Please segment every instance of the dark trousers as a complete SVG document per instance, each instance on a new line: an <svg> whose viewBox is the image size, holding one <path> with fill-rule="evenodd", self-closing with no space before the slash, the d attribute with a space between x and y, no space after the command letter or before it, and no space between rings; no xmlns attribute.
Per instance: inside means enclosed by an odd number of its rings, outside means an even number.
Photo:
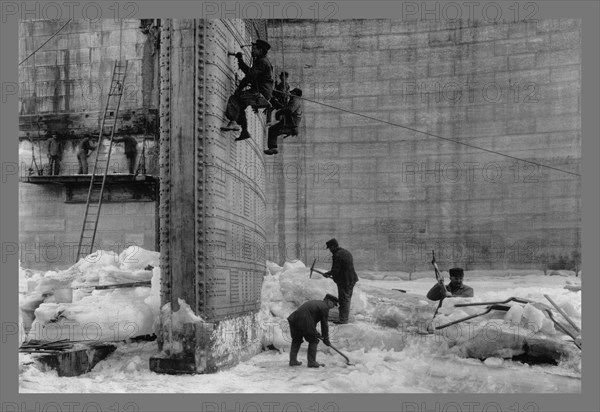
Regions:
<svg viewBox="0 0 600 412"><path fill-rule="evenodd" d="M60 170L60 160L58 156L50 156L50 175L58 175Z"/></svg>
<svg viewBox="0 0 600 412"><path fill-rule="evenodd" d="M88 169L87 156L84 152L80 152L77 156L78 157L79 165L79 169L78 173L81 174L86 174L88 173Z"/></svg>
<svg viewBox="0 0 600 412"><path fill-rule="evenodd" d="M229 120L238 122L242 130L247 130L247 120L245 110L250 105L257 108L266 107L264 108L270 107L268 100L263 95L258 92L244 91L230 96L228 103L226 107L225 115Z"/></svg>
<svg viewBox="0 0 600 412"><path fill-rule="evenodd" d="M129 172L130 174L134 174L135 172L135 165L136 157L137 153L125 153L127 159Z"/></svg>
<svg viewBox="0 0 600 412"><path fill-rule="evenodd" d="M310 334L306 334L301 330L295 327L292 323L288 321L290 328L290 333L292 338L292 342L290 350L290 361L294 361L297 360L297 355L302 344L304 339L309 343L307 355L307 360L309 365L316 363L316 356L319 340L316 335Z"/></svg>
<svg viewBox="0 0 600 412"><path fill-rule="evenodd" d="M343 285L338 285L339 312L339 318L340 322L348 322L352 295L353 293L353 289L354 285L349 286Z"/></svg>
<svg viewBox="0 0 600 412"><path fill-rule="evenodd" d="M275 150L278 146L277 141L279 135L297 135L297 128L291 128L279 122L270 127L268 131L268 148L270 149L274 148Z"/></svg>

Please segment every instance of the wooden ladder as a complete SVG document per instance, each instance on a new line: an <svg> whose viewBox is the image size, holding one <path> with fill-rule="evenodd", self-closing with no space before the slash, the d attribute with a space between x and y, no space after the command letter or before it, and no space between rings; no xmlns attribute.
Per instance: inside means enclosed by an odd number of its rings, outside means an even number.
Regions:
<svg viewBox="0 0 600 412"><path fill-rule="evenodd" d="M124 88L124 82L127 70L127 60L124 65L119 61L115 61L108 95L101 123L94 165L92 171L86 203L86 207L77 250L76 261L83 257L92 253L99 219L107 173L111 154L113 139L117 121L119 109ZM105 127L110 134L110 140L104 151L102 142ZM101 180L97 179L101 176Z"/></svg>

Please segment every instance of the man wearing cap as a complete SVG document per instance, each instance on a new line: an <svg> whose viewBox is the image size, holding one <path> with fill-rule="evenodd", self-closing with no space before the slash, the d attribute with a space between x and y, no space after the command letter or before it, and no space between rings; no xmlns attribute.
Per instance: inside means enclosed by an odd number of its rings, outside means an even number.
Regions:
<svg viewBox="0 0 600 412"><path fill-rule="evenodd" d="M137 146L138 142L133 136L127 135L121 138L113 138L113 143L124 143L124 153L127 159L128 167L129 174L135 174L135 165L137 154Z"/></svg>
<svg viewBox="0 0 600 412"><path fill-rule="evenodd" d="M61 146L58 140L56 134L52 134L48 142L48 156L50 168L50 175L59 175L60 167Z"/></svg>
<svg viewBox="0 0 600 412"><path fill-rule="evenodd" d="M336 239L334 238L326 242L326 247L332 254L332 267L330 271L322 275L326 277L331 277L336 284L338 289L339 307L339 321L333 321L337 324L347 324L349 320L350 305L354 286L359 279L354 269L353 262L353 257L350 252L340 247Z"/></svg>
<svg viewBox="0 0 600 412"><path fill-rule="evenodd" d="M307 358L308 362L307 367L312 368L317 368L325 365L316 362L317 347L321 336L325 345L330 346L328 326L328 322L329 310L338 305L338 300L334 295L327 294L323 301L313 300L308 301L303 304L287 318L289 323L292 340L289 364L291 366L299 366L303 364L296 359L304 338L309 344L307 354ZM319 322L321 326L321 334L317 333L316 325Z"/></svg>
<svg viewBox="0 0 600 412"><path fill-rule="evenodd" d="M229 119L229 123L220 129L224 131L237 131L241 128L241 133L239 137L234 140L238 141L246 139L251 137L247 129L247 121L244 109L252 102L242 97L242 92L246 86L250 86L252 91L257 92L264 98L264 102L255 101L253 107L257 108L262 107L270 107L269 101L272 97L274 84L273 73L273 68L267 57L268 50L271 48L270 44L263 40L259 39L252 44L252 56L253 60L251 68L244 62L242 53L237 53L236 56L240 70L244 72L245 76L241 81L236 89L234 95L230 97L234 104L228 106L225 115ZM231 108L235 105L236 109ZM237 126L236 122L241 126Z"/></svg>
<svg viewBox="0 0 600 412"><path fill-rule="evenodd" d="M277 139L279 135L284 135L297 136L298 132L298 128L300 124L302 116L302 107L301 103L302 89L296 88L290 92L291 97L286 107L277 112L276 116L280 121L268 128L268 149L264 151L265 154L270 155L277 154Z"/></svg>
<svg viewBox="0 0 600 412"><path fill-rule="evenodd" d="M79 162L79 169L78 174L88 174L88 164L87 159L90 155L93 150L97 148L97 145L93 143L91 139L92 135L87 134L81 142L78 147L77 157Z"/></svg>
<svg viewBox="0 0 600 412"><path fill-rule="evenodd" d="M449 270L450 279L450 283L444 287L444 286L441 282L432 287L427 294L427 298L434 301L440 300L446 297L474 297L474 289L464 284L463 285L464 272L462 268L453 268Z"/></svg>

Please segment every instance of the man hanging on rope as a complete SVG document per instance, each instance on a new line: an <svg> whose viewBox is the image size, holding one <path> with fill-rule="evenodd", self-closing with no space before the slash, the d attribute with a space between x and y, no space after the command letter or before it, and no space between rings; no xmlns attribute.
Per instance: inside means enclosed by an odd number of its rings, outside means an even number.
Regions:
<svg viewBox="0 0 600 412"><path fill-rule="evenodd" d="M271 107L266 110L266 115L267 125L271 124L272 113L274 110L278 110L283 108L287 106L288 100L288 96L290 92L290 86L288 81L289 73L286 71L280 73L279 77L280 81L275 83L273 95L270 101Z"/></svg>
<svg viewBox="0 0 600 412"><path fill-rule="evenodd" d="M284 138L288 136L297 136L300 123L302 116L302 106L300 97L302 96L302 89L296 88L290 92L290 100L287 105L276 113L276 118L280 121L269 127L268 133L268 150L263 151L265 154L270 155L277 154L277 139L279 135L284 135Z"/></svg>
<svg viewBox="0 0 600 412"><path fill-rule="evenodd" d="M269 43L259 39L252 44L252 56L253 60L251 68L244 62L242 53L236 54L240 70L244 72L245 76L237 87L235 92L230 98L228 102L225 114L230 123L220 129L224 131L237 131L241 128L241 133L239 137L234 140L238 141L246 139L251 137L247 129L247 122L245 110L249 104L255 109L271 107L269 101L272 97L274 84L273 73L273 68L267 57L268 51L271 47ZM250 86L250 91L243 92L247 86Z"/></svg>

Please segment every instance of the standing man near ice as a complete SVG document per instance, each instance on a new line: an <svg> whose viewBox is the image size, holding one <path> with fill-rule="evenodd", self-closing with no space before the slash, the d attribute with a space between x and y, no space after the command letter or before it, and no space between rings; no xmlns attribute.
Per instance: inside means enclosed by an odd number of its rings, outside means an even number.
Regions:
<svg viewBox="0 0 600 412"><path fill-rule="evenodd" d="M326 247L332 254L332 267L330 271L322 275L326 277L331 277L336 284L338 289L339 309L339 321L333 321L337 324L347 324L349 320L350 305L354 286L359 279L354 269L352 253L340 247L337 240L334 238L326 242Z"/></svg>
<svg viewBox="0 0 600 412"><path fill-rule="evenodd" d="M307 354L307 358L308 362L307 367L312 368L317 368L325 365L316 362L316 357L319 338L322 337L324 344L330 346L328 326L328 320L329 310L338 304L338 299L328 293L322 301L316 300L307 301L303 304L287 318L289 323L292 340L289 365L292 366L299 366L303 364L297 360L297 355L304 338L309 344ZM316 327L317 322L321 324L321 334L318 333Z"/></svg>
<svg viewBox="0 0 600 412"><path fill-rule="evenodd" d="M450 279L450 283L445 287L441 281L432 287L427 294L427 298L434 301L437 301L446 297L474 297L474 289L464 284L463 285L464 273L463 268L451 268L449 271Z"/></svg>

